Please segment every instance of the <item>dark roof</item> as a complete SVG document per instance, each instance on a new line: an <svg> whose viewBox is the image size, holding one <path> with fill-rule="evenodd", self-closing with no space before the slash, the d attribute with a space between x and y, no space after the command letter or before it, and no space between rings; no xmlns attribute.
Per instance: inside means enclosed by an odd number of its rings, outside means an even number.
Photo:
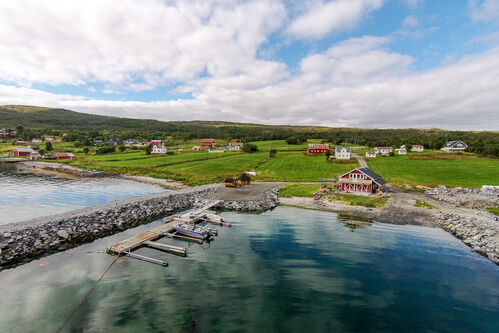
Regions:
<svg viewBox="0 0 499 333"><path fill-rule="evenodd" d="M226 178L224 182L227 183L233 183L236 181L232 178Z"/></svg>
<svg viewBox="0 0 499 333"><path fill-rule="evenodd" d="M336 146L335 151L337 152L343 148L345 148L347 152L351 152L351 148L348 146Z"/></svg>
<svg viewBox="0 0 499 333"><path fill-rule="evenodd" d="M382 186L382 185L386 184L386 181L379 175L370 169L366 167L356 169L358 170L370 177L373 181Z"/></svg>
<svg viewBox="0 0 499 333"><path fill-rule="evenodd" d="M238 178L238 180L245 181L249 181L252 179L245 173L241 174Z"/></svg>
<svg viewBox="0 0 499 333"><path fill-rule="evenodd" d="M448 141L446 145L444 146L447 147L453 147L457 144L460 143L467 147L469 146L464 142L460 140L455 140L457 141Z"/></svg>

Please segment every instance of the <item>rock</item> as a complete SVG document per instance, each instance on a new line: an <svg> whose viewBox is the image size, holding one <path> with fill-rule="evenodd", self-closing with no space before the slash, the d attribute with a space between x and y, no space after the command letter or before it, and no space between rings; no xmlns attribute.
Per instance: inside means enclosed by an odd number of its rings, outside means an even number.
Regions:
<svg viewBox="0 0 499 333"><path fill-rule="evenodd" d="M62 238L64 239L68 239L69 237L69 233L65 230L59 230L58 232L57 230L57 235Z"/></svg>

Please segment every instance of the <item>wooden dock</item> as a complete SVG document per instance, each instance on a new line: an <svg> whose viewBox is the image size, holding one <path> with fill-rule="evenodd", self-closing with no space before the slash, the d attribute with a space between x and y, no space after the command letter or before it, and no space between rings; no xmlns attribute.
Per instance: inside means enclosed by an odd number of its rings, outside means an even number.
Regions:
<svg viewBox="0 0 499 333"><path fill-rule="evenodd" d="M186 256L188 252L186 248L171 245L157 242L154 241L162 237L176 238L199 243L203 243L203 239L197 239L177 234L174 225L178 223L184 223L188 221L196 224L210 219L207 214L203 214L204 211L219 203L214 201L209 204L194 211L181 215L176 214L165 218L165 224L139 234L112 245L108 249L108 253L118 255L124 255L133 258L165 266L169 266L167 262L132 253L132 251L144 246L179 255ZM211 228L212 235L218 235L218 230ZM218 221L211 222L220 225L226 225ZM208 214L212 216L213 214Z"/></svg>

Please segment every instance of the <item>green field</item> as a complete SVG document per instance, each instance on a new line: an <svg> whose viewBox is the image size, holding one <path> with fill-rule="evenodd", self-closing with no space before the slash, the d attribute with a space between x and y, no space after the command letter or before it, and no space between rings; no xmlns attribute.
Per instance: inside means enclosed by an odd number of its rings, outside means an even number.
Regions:
<svg viewBox="0 0 499 333"><path fill-rule="evenodd" d="M445 185L453 187L459 186L466 187L480 187L483 185L495 185L499 184L499 160L495 159L480 158L473 154L454 154L435 151L430 151L423 154L410 153L404 156L379 157L368 161L369 167L379 174L387 181L392 184L419 184L428 186Z"/></svg>

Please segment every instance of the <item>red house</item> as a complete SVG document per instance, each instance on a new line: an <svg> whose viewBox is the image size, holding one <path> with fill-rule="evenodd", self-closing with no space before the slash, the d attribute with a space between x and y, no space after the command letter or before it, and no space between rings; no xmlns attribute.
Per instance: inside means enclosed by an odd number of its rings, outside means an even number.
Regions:
<svg viewBox="0 0 499 333"><path fill-rule="evenodd" d="M70 159L72 160L76 158L73 153L56 153L57 160Z"/></svg>
<svg viewBox="0 0 499 333"><path fill-rule="evenodd" d="M375 193L381 189L386 183L386 181L382 179L382 177L370 169L366 167L362 167L350 171L344 174L339 177L339 182L340 190L344 192L349 192L355 194L369 195Z"/></svg>
<svg viewBox="0 0 499 333"><path fill-rule="evenodd" d="M216 140L214 139L202 139L201 146L204 147L212 147L216 146Z"/></svg>
<svg viewBox="0 0 499 333"><path fill-rule="evenodd" d="M321 155L325 154L326 151L330 150L329 145L327 144L309 144L308 147L308 155Z"/></svg>
<svg viewBox="0 0 499 333"><path fill-rule="evenodd" d="M34 150L30 148L14 148L13 153L14 156L30 156L31 153L34 153Z"/></svg>

